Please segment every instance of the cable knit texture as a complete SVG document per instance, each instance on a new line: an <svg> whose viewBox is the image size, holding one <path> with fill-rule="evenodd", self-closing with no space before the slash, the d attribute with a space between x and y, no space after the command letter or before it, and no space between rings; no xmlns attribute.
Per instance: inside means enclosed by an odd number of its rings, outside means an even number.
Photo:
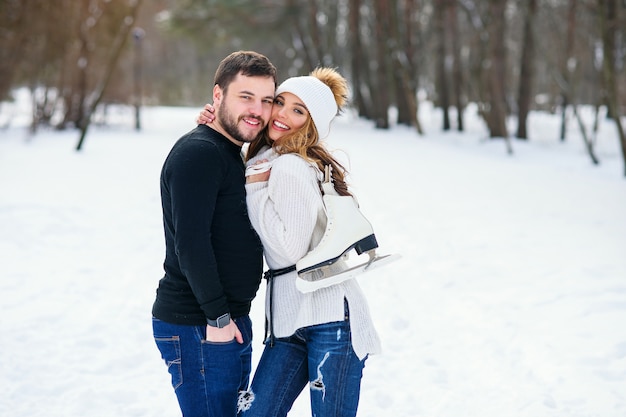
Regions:
<svg viewBox="0 0 626 417"><path fill-rule="evenodd" d="M326 219L319 183L323 176L317 167L295 154L278 155L270 148L266 148L247 164L263 159L271 160L272 167L269 181L246 184L248 212L253 226L262 240L266 262L271 269L278 269L293 265L320 241L325 231ZM276 337L288 337L300 328L320 324L344 320L344 298L348 300L353 349L361 360L368 354L381 353L380 341L372 321L366 299L357 281L353 279L306 294L297 290L295 283L297 276L296 271L274 278L274 332ZM266 297L266 313L269 317L269 297Z"/></svg>

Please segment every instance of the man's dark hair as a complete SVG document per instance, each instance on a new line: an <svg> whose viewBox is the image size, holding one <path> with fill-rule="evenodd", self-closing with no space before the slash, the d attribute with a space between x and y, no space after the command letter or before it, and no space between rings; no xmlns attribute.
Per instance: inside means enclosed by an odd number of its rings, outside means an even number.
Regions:
<svg viewBox="0 0 626 417"><path fill-rule="evenodd" d="M236 77L240 73L245 76L256 77L254 76L267 77L272 77L276 86L276 79L277 71L275 67L268 58L263 55L253 51L238 51L232 53L222 60L215 74L214 80L214 84L219 86L225 93L229 85Z"/></svg>

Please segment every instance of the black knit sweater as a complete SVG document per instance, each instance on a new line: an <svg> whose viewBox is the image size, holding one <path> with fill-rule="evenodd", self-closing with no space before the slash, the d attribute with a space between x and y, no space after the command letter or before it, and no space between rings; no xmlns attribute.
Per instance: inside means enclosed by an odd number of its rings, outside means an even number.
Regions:
<svg viewBox="0 0 626 417"><path fill-rule="evenodd" d="M166 247L166 254L164 264L165 276L160 280L152 313L154 317L175 324L201 325L228 312L235 318L249 314L251 302L259 287L262 274L262 245L249 220L246 208L244 166L241 156L241 148L216 131L204 125L199 126L179 139L170 152L162 168L160 184Z"/></svg>

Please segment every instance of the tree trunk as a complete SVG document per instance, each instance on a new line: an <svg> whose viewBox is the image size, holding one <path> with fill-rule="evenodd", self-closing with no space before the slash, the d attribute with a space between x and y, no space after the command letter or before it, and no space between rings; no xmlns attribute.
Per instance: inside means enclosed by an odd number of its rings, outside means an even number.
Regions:
<svg viewBox="0 0 626 417"><path fill-rule="evenodd" d="M618 22L617 13L618 7L617 0L598 0L598 4L600 21L600 29L602 34L603 48L603 63L602 70L608 106L608 112L612 117L616 125L621 147L624 164L624 176L626 176L626 136L621 121L621 114L618 93L619 89L617 81L615 56L616 58L616 36L618 28Z"/></svg>
<svg viewBox="0 0 626 417"><path fill-rule="evenodd" d="M504 38L505 40L505 17L506 1L496 0L490 0L489 4L490 10L490 20L488 29L489 35L489 56L490 64L488 75L489 106L487 123L490 131L490 138L508 138L506 122L505 72L506 68L505 51Z"/></svg>
<svg viewBox="0 0 626 417"><path fill-rule="evenodd" d="M407 100L408 87L406 84L406 77L404 77L404 69L400 64L398 58L395 53L392 60L393 81L395 102L398 114L397 117L397 123L403 125L412 126L413 117L411 113L413 111L412 107Z"/></svg>
<svg viewBox="0 0 626 417"><path fill-rule="evenodd" d="M29 24L28 13L33 2L29 0L24 0L20 2L10 2L3 0L0 4L0 94L0 102L4 101L9 98L10 92L13 87L13 80L19 68L19 64L23 58L29 32L26 29ZM36 3L33 7L39 7Z"/></svg>
<svg viewBox="0 0 626 417"><path fill-rule="evenodd" d="M464 112L463 87L463 80L461 56L458 22L457 0L450 0L448 6L448 24L451 41L451 46L453 57L453 66L452 70L453 86L454 91L453 96L454 104L457 110L457 130L460 132L464 131L463 112Z"/></svg>
<svg viewBox="0 0 626 417"><path fill-rule="evenodd" d="M520 73L518 103L518 123L517 138L528 140L527 127L527 120L531 105L534 76L535 56L534 22L537 9L537 0L528 0L528 7L524 27L524 34L523 47L520 68Z"/></svg>
<svg viewBox="0 0 626 417"><path fill-rule="evenodd" d="M463 2L458 3L468 15L468 19L473 29L472 36L464 41L469 46L468 67L468 80L466 84L467 88L468 94L477 105L477 112L485 122L489 129L488 117L489 103L488 78L488 69L485 64L489 62L488 56L489 44L489 37L486 23L479 12L474 6L474 3L467 4Z"/></svg>
<svg viewBox="0 0 626 417"><path fill-rule="evenodd" d="M572 106L575 118L576 118L586 149L594 165L599 165L599 160L595 154L593 141L589 138L585 125L578 111L578 107L575 103Z"/></svg>
<svg viewBox="0 0 626 417"><path fill-rule="evenodd" d="M133 82L134 92L133 97L134 95L135 121L135 130L140 131L141 129L141 116L140 118L143 91L142 86L142 67L143 59L142 46L144 34L143 30L139 28L135 28L132 34L134 43Z"/></svg>
<svg viewBox="0 0 626 417"><path fill-rule="evenodd" d="M362 93L363 77L363 67L362 63L365 62L363 46L361 39L361 21L360 16L361 0L349 0L349 5L348 26L349 24L348 39L349 47L352 52L350 56L352 81L352 85L353 101L360 116L370 116L371 112Z"/></svg>
<svg viewBox="0 0 626 417"><path fill-rule="evenodd" d="M569 5L567 23L567 30L564 60L562 66L562 72L564 79L565 88L561 88L561 122L560 137L561 141L565 141L566 137L567 119L567 108L571 101L571 85L573 81L573 73L575 69L575 59L574 54L576 19L576 7L579 0L570 0Z"/></svg>
<svg viewBox="0 0 626 417"><path fill-rule="evenodd" d="M81 2L81 13L78 32L79 35L80 51L79 57L77 62L78 70L78 87L77 91L78 95L77 112L73 121L75 122L78 128L82 130L86 121L85 113L87 110L86 106L87 92L87 76L89 63L88 30L89 29L88 22L91 19L88 2Z"/></svg>
<svg viewBox="0 0 626 417"><path fill-rule="evenodd" d="M439 106L442 110L443 120L442 130L446 131L451 129L450 120L449 116L450 98L447 71L446 37L445 20L447 9L448 0L436 0L434 16L435 20L435 30L437 46L436 58L437 72L436 76L437 84L437 101Z"/></svg>
<svg viewBox="0 0 626 417"><path fill-rule="evenodd" d="M403 63L403 57L402 56L405 46L401 43L403 39L402 32L408 30L408 28L400 28L400 21L398 0L392 0L393 5L390 15L390 26L391 66L392 76L394 87L394 93L396 107L398 112L397 123L402 125L413 126L414 113L413 103L409 103L409 96L411 88L407 81L405 74L406 70L406 63Z"/></svg>
<svg viewBox="0 0 626 417"><path fill-rule="evenodd" d="M404 0L404 15L405 37L404 44L405 54L400 56L406 56L406 61L404 74L407 78L406 82L409 87L406 93L408 102L413 116L412 123L415 127L418 134L423 135L424 133L419 117L419 103L417 95L419 88L419 68L416 57L422 48L422 43L418 37L420 32L419 21L416 17L417 13L417 9L416 0Z"/></svg>
<svg viewBox="0 0 626 417"><path fill-rule="evenodd" d="M388 112L390 104L389 85L389 64L388 66L389 50L387 44L389 36L389 0L374 0L375 13L376 55L377 59L376 84L376 93L374 103L374 112L376 128L385 129L389 128Z"/></svg>

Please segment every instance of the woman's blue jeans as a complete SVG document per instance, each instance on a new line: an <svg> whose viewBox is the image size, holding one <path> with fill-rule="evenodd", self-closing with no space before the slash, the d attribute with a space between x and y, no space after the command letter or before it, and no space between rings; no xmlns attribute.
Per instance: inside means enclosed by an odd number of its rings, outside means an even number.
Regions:
<svg viewBox="0 0 626 417"><path fill-rule="evenodd" d="M167 323L153 318L153 329L155 341L167 366L183 417L235 417L237 413L237 403L239 392L247 390L251 369L251 353L252 327L250 318L246 316L234 320L242 334L245 343L240 344L236 341L220 343L206 341L206 326L179 325Z"/></svg>
<svg viewBox="0 0 626 417"><path fill-rule="evenodd" d="M277 338L272 348L266 340L265 348L254 376L251 388L242 404L243 408L242 417L275 417L286 416L298 396L308 382L310 390L312 416L337 417L355 417L359 400L361 379L365 360L360 361L352 349L349 319L347 315L345 321L312 326L300 329L292 336L285 338Z"/></svg>

